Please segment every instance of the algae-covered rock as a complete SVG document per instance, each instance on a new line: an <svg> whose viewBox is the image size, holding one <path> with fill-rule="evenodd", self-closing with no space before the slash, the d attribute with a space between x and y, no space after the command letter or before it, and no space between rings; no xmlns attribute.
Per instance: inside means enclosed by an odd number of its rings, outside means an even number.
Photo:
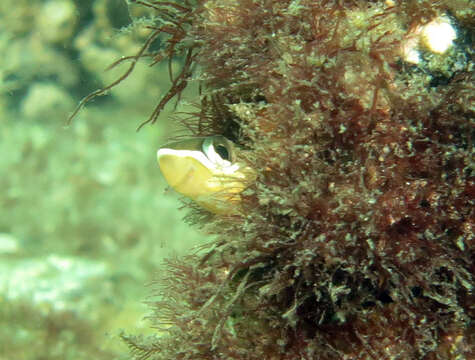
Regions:
<svg viewBox="0 0 475 360"><path fill-rule="evenodd" d="M70 0L50 0L42 4L40 12L37 19L37 30L42 41L54 43L64 43L70 40L75 31L78 20L77 12L78 10L74 2Z"/></svg>
<svg viewBox="0 0 475 360"><path fill-rule="evenodd" d="M31 85L27 94L22 101L21 106L21 112L25 117L34 118L38 120L44 120L65 118L73 105L74 101L69 93L55 83L37 83Z"/></svg>
<svg viewBox="0 0 475 360"><path fill-rule="evenodd" d="M4 299L9 301L18 300L45 307L54 311L72 311L77 312L78 316L86 319L91 316L98 316L91 313L98 305L100 296L103 302L111 298L112 294L107 292L107 274L105 264L85 259L54 255L50 255L45 258L18 258L4 259L0 265L0 296ZM98 297L97 291L101 290Z"/></svg>
<svg viewBox="0 0 475 360"><path fill-rule="evenodd" d="M76 101L92 90L106 85L122 74L127 69L127 61L107 72L108 67L121 57L135 54L142 45L144 39L150 31L141 26L134 26L126 1L97 0L76 2L69 0L46 0L18 1L6 0L0 2L0 21L2 28L0 35L0 50L3 55L0 60L0 104L15 109L26 101L25 96L30 97L36 93L37 89L30 89L33 83L56 83ZM141 101L140 107L151 102L161 93L160 78L155 71L147 71L148 67L139 65L143 76L128 80L129 90L123 90L110 99L120 104L131 106L133 101ZM134 7L134 17L144 14L143 7ZM64 118L64 112L56 112L56 119ZM65 106L70 107L69 101L65 101Z"/></svg>

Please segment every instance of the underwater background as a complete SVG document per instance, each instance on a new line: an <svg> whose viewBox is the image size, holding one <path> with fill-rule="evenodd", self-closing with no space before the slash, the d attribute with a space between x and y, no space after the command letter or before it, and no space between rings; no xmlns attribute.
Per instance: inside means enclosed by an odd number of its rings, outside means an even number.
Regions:
<svg viewBox="0 0 475 360"><path fill-rule="evenodd" d="M1 0L0 5L0 151L1 210L0 223L0 359L49 359L276 360L416 360L475 359L475 212L475 84L474 61L475 8L471 0L175 0ZM221 180L243 179L238 196L229 198L230 211L212 213L167 191L156 162L156 149L167 140L185 135L205 138L221 134L232 143L237 166L250 171L225 177ZM186 225L186 221L215 236L209 240Z"/></svg>
<svg viewBox="0 0 475 360"><path fill-rule="evenodd" d="M67 125L67 118L82 97L113 80L125 70L122 64L107 72L106 67L125 54L134 54L148 34L143 27L131 27L132 18L144 15L144 7L127 7L125 0L1 0L0 9L0 161L0 360L21 359L98 359L129 358L126 346L119 338L120 329L146 334L150 325L144 318L148 311L144 301L150 293L149 284L155 277L164 257L172 257L205 240L204 236L184 223L175 194L165 191L166 185L156 164L156 151L173 129L165 111L156 125L136 132L138 125L145 120L168 85L168 71L165 64L151 68L140 62L132 76L109 94L87 105L71 123Z"/></svg>

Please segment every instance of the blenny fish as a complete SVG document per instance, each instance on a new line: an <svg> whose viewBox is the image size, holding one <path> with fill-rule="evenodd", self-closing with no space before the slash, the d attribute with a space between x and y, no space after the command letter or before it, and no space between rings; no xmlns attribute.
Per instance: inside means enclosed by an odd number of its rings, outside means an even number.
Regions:
<svg viewBox="0 0 475 360"><path fill-rule="evenodd" d="M162 174L170 186L179 193L193 200L198 204L209 211L218 214L233 213L241 199L240 194L255 176L253 171L248 167L236 161L235 154L235 144L223 136L216 135L205 137L197 137L169 143L161 147L157 153L157 158Z"/></svg>

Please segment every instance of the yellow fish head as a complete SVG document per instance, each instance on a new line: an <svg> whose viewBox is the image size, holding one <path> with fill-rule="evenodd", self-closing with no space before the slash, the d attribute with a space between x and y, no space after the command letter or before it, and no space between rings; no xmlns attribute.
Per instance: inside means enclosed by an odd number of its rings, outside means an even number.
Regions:
<svg viewBox="0 0 475 360"><path fill-rule="evenodd" d="M239 193L243 191L253 176L253 172L247 167L243 168L242 164L235 162L234 149L234 144L223 136L210 136L189 139L166 144L158 150L157 155L158 162L162 173L169 185L176 191L190 198L209 211L220 214L231 212L235 209L240 199Z"/></svg>

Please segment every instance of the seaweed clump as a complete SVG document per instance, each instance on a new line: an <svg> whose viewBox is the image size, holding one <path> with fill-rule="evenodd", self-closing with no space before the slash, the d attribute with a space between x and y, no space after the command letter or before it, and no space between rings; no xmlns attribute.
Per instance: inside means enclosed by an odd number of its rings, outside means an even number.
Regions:
<svg viewBox="0 0 475 360"><path fill-rule="evenodd" d="M122 59L134 62L145 56L157 61L183 55L183 66L177 76L170 70L172 86L149 120L155 121L162 107L192 80L201 83L200 109L185 120L193 135L223 134L241 146L242 159L256 171L257 179L244 193L240 213L207 217L207 230L220 236L204 253L169 262L158 288L158 300L151 303L153 324L161 330L160 336L145 338L123 335L138 359L474 359L474 201L473 146L475 117L472 39L475 24L470 1L445 1L237 0L186 0L181 2L135 1L157 13L157 23L149 40L136 56ZM421 55L416 62L403 57L419 27L444 16L457 31L457 37L448 51L436 54L420 43L409 49ZM162 35L165 48L149 52L150 42ZM191 217L200 223L203 213L194 209Z"/></svg>

